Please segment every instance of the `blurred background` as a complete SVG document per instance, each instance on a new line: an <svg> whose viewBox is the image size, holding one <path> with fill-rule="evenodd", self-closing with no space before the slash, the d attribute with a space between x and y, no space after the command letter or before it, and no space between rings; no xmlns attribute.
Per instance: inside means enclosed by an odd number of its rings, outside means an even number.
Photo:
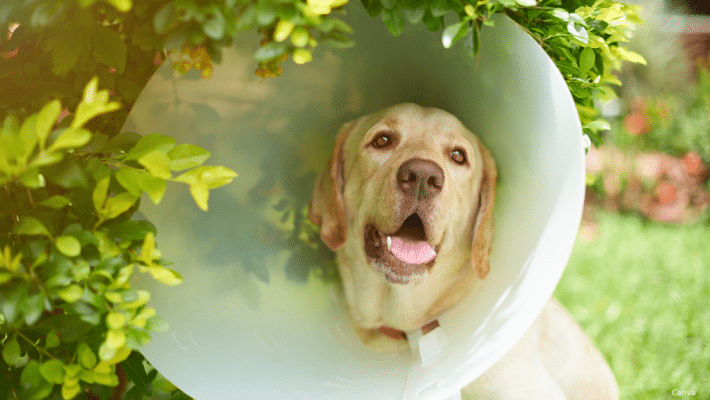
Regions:
<svg viewBox="0 0 710 400"><path fill-rule="evenodd" d="M710 179L710 3L703 0L636 0L643 7L646 24L637 30L628 47L644 56L648 65L625 64L617 99L600 105L612 129L605 132L603 145L589 150L587 157L587 193L583 220L572 256L555 295L580 323L604 354L618 380L622 399L660 399L678 396L710 400Z"/></svg>

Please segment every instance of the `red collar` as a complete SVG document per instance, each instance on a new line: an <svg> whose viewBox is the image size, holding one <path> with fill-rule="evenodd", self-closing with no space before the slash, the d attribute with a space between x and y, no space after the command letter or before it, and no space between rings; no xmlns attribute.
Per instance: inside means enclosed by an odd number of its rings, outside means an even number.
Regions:
<svg viewBox="0 0 710 400"><path fill-rule="evenodd" d="M404 331L394 328L386 326L380 326L378 329L380 333L386 336L397 340L406 339L406 334ZM438 320L434 320L429 322L421 327L422 334L425 335L433 330L439 326Z"/></svg>

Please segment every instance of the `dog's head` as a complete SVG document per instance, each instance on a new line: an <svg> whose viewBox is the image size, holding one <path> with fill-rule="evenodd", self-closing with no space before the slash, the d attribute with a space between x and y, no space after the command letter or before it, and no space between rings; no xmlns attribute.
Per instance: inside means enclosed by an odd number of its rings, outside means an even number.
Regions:
<svg viewBox="0 0 710 400"><path fill-rule="evenodd" d="M487 149L453 115L438 109L421 107L411 104L400 104L345 124L338 134L328 170L317 179L308 217L321 228L321 237L330 248L338 251L341 272L349 304L360 324L365 326L389 323L401 325L416 324L425 319L436 303L442 304L441 297L452 290L460 292L476 277L482 279L487 275L496 174L495 164ZM387 310L376 312L377 304L359 305L378 301L373 299L358 301L358 292L364 290L377 291L380 301L379 308L406 307L408 316L387 317ZM419 305L406 304L408 300Z"/></svg>

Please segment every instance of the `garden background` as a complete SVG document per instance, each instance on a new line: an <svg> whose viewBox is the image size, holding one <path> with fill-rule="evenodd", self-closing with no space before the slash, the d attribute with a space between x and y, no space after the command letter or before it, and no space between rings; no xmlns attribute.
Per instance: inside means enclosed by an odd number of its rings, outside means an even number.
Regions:
<svg viewBox="0 0 710 400"><path fill-rule="evenodd" d="M603 135L604 145L590 150L586 158L588 176L587 197L583 220L571 259L555 294L593 339L609 362L619 384L622 399L656 399L673 398L682 391L695 393L685 398L710 398L710 251L708 166L710 162L710 20L707 5L678 2L668 3L643 1L645 24L637 30L629 46L647 59L648 65L625 65L619 98L601 107L613 127Z"/></svg>

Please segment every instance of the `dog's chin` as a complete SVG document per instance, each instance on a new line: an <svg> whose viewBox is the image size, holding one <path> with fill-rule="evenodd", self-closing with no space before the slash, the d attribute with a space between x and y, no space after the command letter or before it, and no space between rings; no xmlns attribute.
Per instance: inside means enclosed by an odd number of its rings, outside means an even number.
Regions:
<svg viewBox="0 0 710 400"><path fill-rule="evenodd" d="M399 259L391 252L388 243L388 235L384 233L373 224L368 224L365 226L364 237L365 252L367 256L369 264L372 268L383 273L384 277L388 283L393 284L403 285L420 283L426 280L429 271L433 266L436 260L436 256L424 263L410 263ZM439 246L435 246L434 251L438 252Z"/></svg>
<svg viewBox="0 0 710 400"><path fill-rule="evenodd" d="M426 280L428 273L428 268L427 264L411 264L405 263L393 257L383 257L371 260L371 266L375 269L382 272L387 282L391 284L396 284L403 285L420 283Z"/></svg>

